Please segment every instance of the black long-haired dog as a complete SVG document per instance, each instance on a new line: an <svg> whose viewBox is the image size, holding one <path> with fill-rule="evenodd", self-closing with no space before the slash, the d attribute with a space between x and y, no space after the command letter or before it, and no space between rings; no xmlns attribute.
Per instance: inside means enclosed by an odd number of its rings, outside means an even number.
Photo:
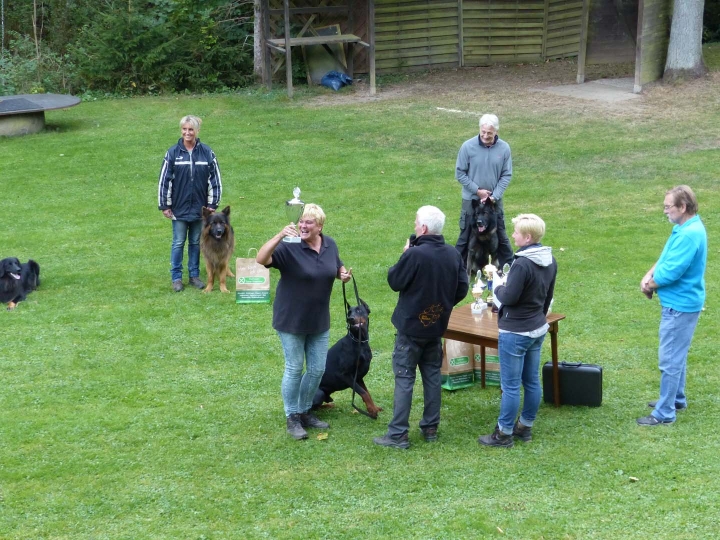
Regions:
<svg viewBox="0 0 720 540"><path fill-rule="evenodd" d="M0 303L7 303L7 309L10 310L14 309L17 303L24 299L24 292L21 275L22 270L20 262L17 258L10 257L0 260Z"/></svg>

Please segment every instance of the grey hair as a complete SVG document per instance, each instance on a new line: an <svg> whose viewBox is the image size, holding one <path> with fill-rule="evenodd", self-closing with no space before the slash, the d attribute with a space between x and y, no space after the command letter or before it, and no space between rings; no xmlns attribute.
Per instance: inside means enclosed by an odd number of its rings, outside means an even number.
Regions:
<svg viewBox="0 0 720 540"><path fill-rule="evenodd" d="M698 202L696 196L691 188L686 185L679 185L667 191L665 195L672 195L674 204L678 207L685 203L686 209L686 214L693 216L698 213Z"/></svg>
<svg viewBox="0 0 720 540"><path fill-rule="evenodd" d="M442 234L446 216L441 210L434 206L427 205L418 209L417 214L417 221L419 225L426 225L429 234L434 235Z"/></svg>
<svg viewBox="0 0 720 540"><path fill-rule="evenodd" d="M197 117L193 115L185 115L180 121L180 128L182 128L184 124L189 124L193 127L196 132L199 132L202 122L201 118Z"/></svg>
<svg viewBox="0 0 720 540"><path fill-rule="evenodd" d="M483 125L488 125L493 127L497 132L499 129L499 120L497 116L493 114L485 114L481 116L479 122L479 126L481 129Z"/></svg>

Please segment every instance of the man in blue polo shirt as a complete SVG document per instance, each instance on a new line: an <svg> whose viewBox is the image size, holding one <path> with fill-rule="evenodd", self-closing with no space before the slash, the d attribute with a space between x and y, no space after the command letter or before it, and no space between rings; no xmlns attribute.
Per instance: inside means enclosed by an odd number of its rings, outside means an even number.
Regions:
<svg viewBox="0 0 720 540"><path fill-rule="evenodd" d="M705 298L705 284L704 277L707 255L707 237L705 228L699 216L697 199L691 188L683 184L667 191L664 201L664 212L670 222L675 224L659 259L641 280L641 290L650 300L657 291L662 308L661 320L659 330L659 368L661 372L660 395L659 400L647 404L654 409L650 415L638 419L637 423L642 426L674 423L677 411L687 408L685 390L687 355Z"/></svg>

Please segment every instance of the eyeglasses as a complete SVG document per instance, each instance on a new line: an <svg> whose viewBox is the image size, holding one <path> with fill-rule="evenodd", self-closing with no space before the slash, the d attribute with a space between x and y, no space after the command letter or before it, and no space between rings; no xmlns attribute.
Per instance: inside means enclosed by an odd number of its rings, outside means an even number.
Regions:
<svg viewBox="0 0 720 540"><path fill-rule="evenodd" d="M664 210L669 210L669 209L677 206L673 204L674 205L665 205L663 206Z"/></svg>

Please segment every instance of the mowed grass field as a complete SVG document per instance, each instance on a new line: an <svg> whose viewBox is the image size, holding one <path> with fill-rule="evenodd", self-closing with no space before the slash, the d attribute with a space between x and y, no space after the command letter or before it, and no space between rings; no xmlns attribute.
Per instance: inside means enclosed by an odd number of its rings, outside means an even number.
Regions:
<svg viewBox="0 0 720 540"><path fill-rule="evenodd" d="M225 538L510 538L523 539L712 538L718 527L720 384L717 362L720 117L719 73L683 86L652 86L640 100L612 106L528 91L551 77L543 65L432 74L381 83L377 100L313 89L288 102L282 91L98 101L47 113L48 130L40 134L0 140L0 255L40 262L42 286L12 312L0 311L0 538L46 539ZM444 392L439 443L425 445L417 429L422 407L422 387L416 387L409 452L376 447L371 438L383 434L392 412L392 313L397 297L386 284L387 269L398 259L419 205L434 204L447 213L446 240L455 243L461 198L453 170L459 144L477 133L478 112L498 113L502 136L513 147L514 175L504 203L508 218L522 212L537 212L547 223L546 245L552 246L559 265L554 311L566 314L559 335L561 361L597 363L604 367L604 397L601 408L541 406L532 442L509 450L481 448L475 439L493 428L501 399L497 388ZM157 209L157 177L164 152L179 139L179 118L190 113L204 118L200 139L216 150L223 176L223 206L229 204L237 241L235 256L244 257L285 226L284 204L297 184L305 201L319 203L328 215L324 232L337 240L345 265L354 269L361 296L371 306L373 365L365 383L384 410L376 422L352 412L349 391L334 395L338 406L319 415L332 424L326 440L293 441L286 433L279 388L283 365L280 343L271 326L271 305L236 305L234 296L190 290L173 294L169 277L170 224ZM689 358L688 406L674 425L640 429L635 423L658 393L657 335L660 307L639 293L639 280L659 255L672 227L661 213L665 190L684 182L696 191L710 243L706 280L708 295ZM337 281L332 301L332 343L345 334L341 286Z"/></svg>

